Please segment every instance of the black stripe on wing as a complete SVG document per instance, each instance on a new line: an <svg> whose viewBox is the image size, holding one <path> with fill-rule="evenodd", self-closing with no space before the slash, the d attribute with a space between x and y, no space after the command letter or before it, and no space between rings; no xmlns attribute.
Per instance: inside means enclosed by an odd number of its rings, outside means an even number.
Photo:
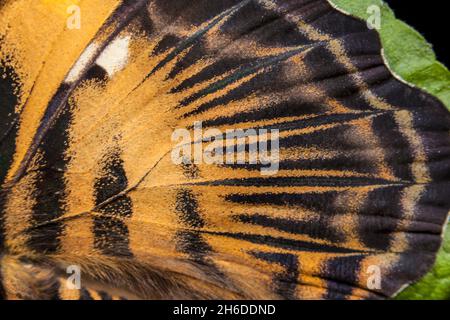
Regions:
<svg viewBox="0 0 450 320"><path fill-rule="evenodd" d="M98 214L94 218L94 247L106 255L117 256L131 257L132 255L129 244L129 231L125 219L131 217L132 213L132 199L126 195L120 196L111 201L110 200L118 195L128 187L128 181L121 157L121 152L118 145L112 150L108 150L104 157L103 166L101 172L102 175L97 178L94 185L95 189L95 201L98 208L97 210Z"/></svg>

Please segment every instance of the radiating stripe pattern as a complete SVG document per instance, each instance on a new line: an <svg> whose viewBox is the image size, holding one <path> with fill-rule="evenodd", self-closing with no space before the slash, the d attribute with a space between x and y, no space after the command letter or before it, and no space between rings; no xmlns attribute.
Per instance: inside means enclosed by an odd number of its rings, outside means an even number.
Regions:
<svg viewBox="0 0 450 320"><path fill-rule="evenodd" d="M439 100L396 79L385 64L377 31L368 29L366 23L336 10L325 0L143 0L73 1L82 11L81 29L68 29L66 12L57 1L6 1L0 8L0 186L0 297L10 299L380 299L393 296L404 286L419 279L432 267L442 240L442 232L450 207L450 114ZM195 123L201 123L203 132L216 137L230 129L279 130L278 172L262 176L263 163L175 164L170 154L174 147L173 130L186 128L192 135L191 150L205 150L211 142L195 136ZM82 289L66 289L66 267L74 265L81 267ZM249 158L252 140L234 140L231 146Z"/></svg>

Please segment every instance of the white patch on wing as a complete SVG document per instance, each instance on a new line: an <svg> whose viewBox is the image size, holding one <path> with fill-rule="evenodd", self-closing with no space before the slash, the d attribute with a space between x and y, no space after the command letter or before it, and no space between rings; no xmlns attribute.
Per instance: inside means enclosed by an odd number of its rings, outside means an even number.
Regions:
<svg viewBox="0 0 450 320"><path fill-rule="evenodd" d="M97 59L96 64L102 67L107 72L110 77L117 72L123 69L126 65L128 61L129 53L129 46L131 38L129 35L124 37L119 37L113 40L105 49Z"/></svg>
<svg viewBox="0 0 450 320"><path fill-rule="evenodd" d="M70 83L78 80L80 77L82 73L89 63L93 58L97 52L99 45L94 43L91 43L83 52L80 57L70 71L65 80L66 83Z"/></svg>

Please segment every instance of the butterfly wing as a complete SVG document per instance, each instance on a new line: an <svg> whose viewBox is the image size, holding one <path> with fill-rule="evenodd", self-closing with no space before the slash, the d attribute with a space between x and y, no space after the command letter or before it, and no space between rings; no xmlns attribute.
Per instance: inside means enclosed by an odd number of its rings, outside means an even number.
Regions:
<svg viewBox="0 0 450 320"><path fill-rule="evenodd" d="M134 297L149 298L357 299L390 297L405 285L420 278L433 265L450 204L445 196L448 183L450 113L434 98L396 79L385 65L377 32L368 30L366 24L334 9L327 1L230 0L226 1L88 1L79 2L83 19L80 30L68 30L59 19L59 29L48 38L30 38L22 24L2 24L2 67L8 75L1 86L11 97L2 107L2 202L2 249L7 255L62 275L70 265L80 266L82 278L109 292L117 288ZM211 145L194 134L199 121L205 133L217 137L230 129L279 130L279 156L276 173L263 175L263 165L194 162L187 164L173 163L174 131L185 127L193 138L191 150L203 150ZM1 14L14 22L24 11L24 1L5 5ZM4 259L2 281L10 283L20 268ZM45 22L55 6L44 1L35 6ZM232 143L248 158L252 137ZM19 44L22 38L41 48L35 52ZM12 295L15 287L10 285L4 295ZM56 29L51 19L43 25ZM62 298L66 288L59 286Z"/></svg>

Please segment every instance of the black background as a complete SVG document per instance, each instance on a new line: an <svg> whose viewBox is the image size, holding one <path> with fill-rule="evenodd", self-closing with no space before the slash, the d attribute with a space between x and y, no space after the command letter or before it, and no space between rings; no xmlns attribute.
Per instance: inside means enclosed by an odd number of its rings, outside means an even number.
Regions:
<svg viewBox="0 0 450 320"><path fill-rule="evenodd" d="M414 317L427 319L448 312L449 303L445 301L392 301L262 301L232 302L208 301L19 301L0 301L1 314L5 316L1 319L28 319L31 313L47 320L56 319L84 319L88 318L99 319L116 319L127 320L132 319L157 320L203 320L216 319L225 320L229 319L246 320L286 320L290 319L305 320L343 318L347 320L357 319L359 320L367 318L367 313L374 319L384 319L390 314L401 314L405 319ZM277 311L275 315L265 316L258 315L248 316L237 315L231 316L208 314L203 319L198 316L174 316L172 311L175 306L179 306L181 303L192 306L200 306L212 308L216 308L218 304L229 304L246 305L259 303L276 305ZM8 314L14 315L9 318Z"/></svg>
<svg viewBox="0 0 450 320"><path fill-rule="evenodd" d="M446 50L446 46L450 38L450 18L449 1L447 0L429 0L425 1L421 0L412 1L406 0L385 0L393 10L397 17L401 20L407 23L418 31L426 38L428 42L432 44L439 61L450 67L450 63L448 51Z"/></svg>
<svg viewBox="0 0 450 320"><path fill-rule="evenodd" d="M435 315L447 312L449 303L445 301L398 301L392 300L390 301L262 301L223 302L219 301L19 301L0 301L0 307L1 313L15 315L10 318L6 316L1 319L26 319L30 317L30 310L35 314L41 314L38 318L51 319L84 319L88 318L101 319L116 319L126 320L130 319L159 320L197 320L220 319L225 320L229 319L246 320L285 320L290 319L307 320L319 318L335 318L356 319L361 320L369 313L373 319L382 319L395 311L400 313L406 318L418 317L423 318L429 317L432 309ZM274 304L277 309L276 315L266 316L257 315L249 316L236 315L230 316L209 314L203 318L199 316L174 316L172 310L181 304L192 306L215 307L219 304L247 305L252 304Z"/></svg>

